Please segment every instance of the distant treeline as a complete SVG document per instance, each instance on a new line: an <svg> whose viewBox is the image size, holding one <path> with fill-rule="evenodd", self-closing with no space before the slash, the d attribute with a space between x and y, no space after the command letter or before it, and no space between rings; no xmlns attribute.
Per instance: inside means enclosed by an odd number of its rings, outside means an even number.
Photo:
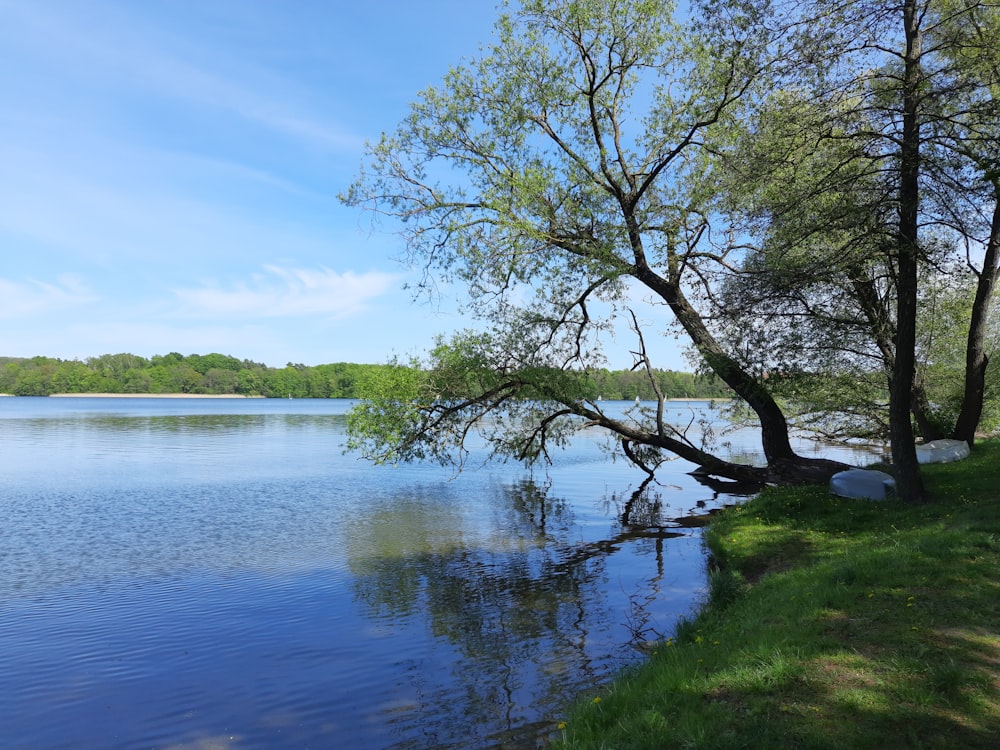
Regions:
<svg viewBox="0 0 1000 750"><path fill-rule="evenodd" d="M310 366L290 363L282 368L269 367L263 364L215 353L205 355L170 353L149 358L123 353L102 355L84 360L64 360L45 357L21 358L0 357L0 392L21 396L45 396L57 393L97 393L158 394L179 393L217 395L235 394L283 398L355 398L359 396L357 387L367 376L388 365L338 363ZM647 374L638 372L604 370L591 373L594 397L600 396L605 399L653 399L655 395ZM665 398L710 398L728 396L729 389L716 378L675 371L655 371L659 386Z"/></svg>

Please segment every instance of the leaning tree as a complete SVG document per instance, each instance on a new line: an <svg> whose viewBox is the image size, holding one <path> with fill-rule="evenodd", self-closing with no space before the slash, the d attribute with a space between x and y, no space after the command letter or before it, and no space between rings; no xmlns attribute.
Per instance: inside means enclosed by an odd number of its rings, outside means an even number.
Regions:
<svg viewBox="0 0 1000 750"><path fill-rule="evenodd" d="M831 410L844 428L886 432L891 438L901 494L916 500L921 494L910 416L925 440L950 435L972 444L982 411L988 355L986 341L1000 248L1000 209L997 202L998 105L998 6L972 0L906 0L897 4L871 0L855 0L835 6L824 3L789 4L805 23L793 33L796 64L790 62L772 94L755 103L754 118L742 118L737 144L726 157L728 177L719 184L755 242L741 259L741 272L726 279L724 312L727 345L750 356L740 362L782 373L811 373L811 377L785 378L791 384L808 383L793 394L812 417ZM965 337L964 373L955 378L958 406L949 410L944 393L928 388L932 368L942 369L935 334L944 319ZM970 301L963 312L951 304L965 293ZM750 350L744 342L767 340L771 346ZM878 392L888 393L889 409L878 408ZM748 323L744 308L752 307L759 313Z"/></svg>
<svg viewBox="0 0 1000 750"><path fill-rule="evenodd" d="M778 73L788 30L764 22L754 3L719 2L700 21L677 25L671 3L660 0L527 0L497 22L494 43L477 58L449 72L440 86L424 90L399 128L371 146L363 171L343 199L398 221L408 261L423 271L422 290L444 282L468 288L468 310L478 326L439 343L424 360L385 371L350 417L350 445L377 460L435 459L462 462L469 435L483 435L497 456L537 459L583 424L605 428L630 460L651 474L668 453L683 457L715 476L744 480L791 482L823 480L844 467L836 462L796 455L790 443L788 423L761 375L747 368L722 343L713 325L719 277L729 272L742 251L719 224L715 195L717 155L726 149L742 102L761 97ZM649 340L667 332L644 325L641 304L665 308L703 362L758 416L766 467L752 467L728 461L664 417L664 404L618 417L601 406L588 386L587 371L603 364L601 346L625 320L633 338L636 366L653 376Z"/></svg>

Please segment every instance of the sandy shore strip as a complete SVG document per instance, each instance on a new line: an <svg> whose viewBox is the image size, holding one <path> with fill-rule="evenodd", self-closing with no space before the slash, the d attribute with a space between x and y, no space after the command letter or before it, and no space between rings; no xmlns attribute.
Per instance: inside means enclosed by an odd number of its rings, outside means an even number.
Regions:
<svg viewBox="0 0 1000 750"><path fill-rule="evenodd" d="M212 394L166 393L149 394L135 393L59 393L50 395L51 398L145 398L168 399L231 399L264 398L264 396L249 396L241 394Z"/></svg>

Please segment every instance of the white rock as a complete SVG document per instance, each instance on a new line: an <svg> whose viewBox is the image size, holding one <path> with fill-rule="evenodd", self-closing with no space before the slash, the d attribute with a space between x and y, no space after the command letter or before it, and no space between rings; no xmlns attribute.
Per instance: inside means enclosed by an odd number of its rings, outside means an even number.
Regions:
<svg viewBox="0 0 1000 750"><path fill-rule="evenodd" d="M917 457L919 464L952 462L966 458L970 453L969 445L964 441L947 439L943 439L929 442L916 448Z"/></svg>
<svg viewBox="0 0 1000 750"><path fill-rule="evenodd" d="M890 475L881 471L857 469L851 469L834 474L830 481L830 493L843 497L883 500L895 493L895 479Z"/></svg>

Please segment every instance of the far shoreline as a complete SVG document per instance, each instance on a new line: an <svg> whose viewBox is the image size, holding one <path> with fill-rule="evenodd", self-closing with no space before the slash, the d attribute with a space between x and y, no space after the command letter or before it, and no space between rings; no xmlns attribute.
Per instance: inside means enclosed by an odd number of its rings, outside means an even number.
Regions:
<svg viewBox="0 0 1000 750"><path fill-rule="evenodd" d="M137 393L57 393L48 395L49 398L144 398L167 399L262 399L267 397L258 395L228 394L203 394L181 393L157 393L153 394Z"/></svg>
<svg viewBox="0 0 1000 750"><path fill-rule="evenodd" d="M267 396L259 395L231 394L164 393L115 393L102 392L98 393L54 393L42 397L55 398L143 398L166 399L267 399ZM727 397L673 397L663 399L664 403L706 402L710 403L719 402L730 402L734 399ZM5 397L17 398L17 394L0 393L0 398ZM608 399L605 401L617 401L630 402L631 399L625 398L621 399ZM657 399L641 399L640 403L652 403Z"/></svg>

